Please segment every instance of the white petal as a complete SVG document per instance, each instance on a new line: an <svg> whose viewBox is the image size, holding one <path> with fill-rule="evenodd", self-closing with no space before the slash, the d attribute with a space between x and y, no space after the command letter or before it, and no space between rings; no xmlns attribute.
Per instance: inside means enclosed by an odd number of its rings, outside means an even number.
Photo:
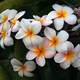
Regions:
<svg viewBox="0 0 80 80"><path fill-rule="evenodd" d="M39 66L43 67L45 64L45 58L43 57L38 57L36 58L36 62Z"/></svg>
<svg viewBox="0 0 80 80"><path fill-rule="evenodd" d="M50 19L49 19L47 15L42 16L41 19L40 17L41 23L43 26L47 26L51 24L52 24L53 21Z"/></svg>
<svg viewBox="0 0 80 80"><path fill-rule="evenodd" d="M10 60L12 61L11 62L12 66L16 66L14 65L18 66L21 66L22 64L20 61L15 58L14 58Z"/></svg>
<svg viewBox="0 0 80 80"><path fill-rule="evenodd" d="M57 34L59 35L57 35L60 40L60 41L64 42L65 41L69 38L69 35L66 31L62 30Z"/></svg>
<svg viewBox="0 0 80 80"><path fill-rule="evenodd" d="M4 44L7 46L12 46L14 43L12 38L10 37L6 37L4 40Z"/></svg>
<svg viewBox="0 0 80 80"><path fill-rule="evenodd" d="M16 39L20 39L26 36L25 32L21 29L19 29L19 30L15 36Z"/></svg>
<svg viewBox="0 0 80 80"><path fill-rule="evenodd" d="M18 20L14 26L13 25L12 32L17 32L18 31L20 26L20 22Z"/></svg>
<svg viewBox="0 0 80 80"><path fill-rule="evenodd" d="M4 42L3 37L0 41L0 46L4 49L5 49L4 44Z"/></svg>
<svg viewBox="0 0 80 80"><path fill-rule="evenodd" d="M71 14L75 11L71 10L73 9L67 6L64 6L63 9L65 11L69 14Z"/></svg>
<svg viewBox="0 0 80 80"><path fill-rule="evenodd" d="M78 58L73 62L72 66L73 64L73 68L74 67L77 68L75 67L80 67L80 58Z"/></svg>
<svg viewBox="0 0 80 80"><path fill-rule="evenodd" d="M39 44L42 43L43 40L44 39L39 36L35 35L34 36L30 37L32 38L28 37L23 38L23 41L27 49L28 48L29 49L31 47Z"/></svg>
<svg viewBox="0 0 80 80"><path fill-rule="evenodd" d="M24 37L23 40L23 42L26 48L33 46L32 45L31 39L28 37Z"/></svg>
<svg viewBox="0 0 80 80"><path fill-rule="evenodd" d="M47 19L53 19L57 17L58 16L56 12L57 11L53 11L49 12L49 14L47 15Z"/></svg>
<svg viewBox="0 0 80 80"><path fill-rule="evenodd" d="M47 26L51 24L52 24L52 20L48 19L44 19L46 20L42 23L43 26Z"/></svg>
<svg viewBox="0 0 80 80"><path fill-rule="evenodd" d="M24 75L27 77L33 77L33 73L28 72L24 71Z"/></svg>
<svg viewBox="0 0 80 80"><path fill-rule="evenodd" d="M56 53L54 49L54 51L52 51L49 49L47 50L46 50L45 54L45 58L52 58L55 54Z"/></svg>
<svg viewBox="0 0 80 80"><path fill-rule="evenodd" d="M22 64L21 62L14 58L12 59L11 60L11 64L13 68L14 71L19 71L20 67Z"/></svg>
<svg viewBox="0 0 80 80"><path fill-rule="evenodd" d="M25 18L22 19L20 24L22 29L25 31L27 31L27 28L28 30L31 25L30 20L24 19Z"/></svg>
<svg viewBox="0 0 80 80"><path fill-rule="evenodd" d="M53 9L55 9L57 11L64 9L62 8L64 7L58 4L54 4L53 6L52 4Z"/></svg>
<svg viewBox="0 0 80 80"><path fill-rule="evenodd" d="M60 67L64 69L66 69L70 67L70 62L62 62L61 64L60 62Z"/></svg>
<svg viewBox="0 0 80 80"><path fill-rule="evenodd" d="M23 77L23 73L24 74L22 70L21 69L18 73L19 76L22 77Z"/></svg>
<svg viewBox="0 0 80 80"><path fill-rule="evenodd" d="M35 15L33 15L33 18L37 20L41 19L40 18L39 16Z"/></svg>
<svg viewBox="0 0 80 80"><path fill-rule="evenodd" d="M56 50L59 52L70 50L74 50L74 44L73 46L72 42L68 41L65 41L65 42L61 44L56 47Z"/></svg>
<svg viewBox="0 0 80 80"><path fill-rule="evenodd" d="M75 24L77 20L77 17L74 15L70 15L65 18L65 22L66 22L71 25Z"/></svg>
<svg viewBox="0 0 80 80"><path fill-rule="evenodd" d="M43 39L43 38L37 35L35 35L31 37L31 41L33 46L37 45L42 43Z"/></svg>
<svg viewBox="0 0 80 80"><path fill-rule="evenodd" d="M52 39L52 37L56 36L56 31L54 29L47 27L46 27L44 31L45 36L50 39Z"/></svg>
<svg viewBox="0 0 80 80"><path fill-rule="evenodd" d="M13 9L9 11L11 12L8 14L9 20L13 18L14 18L17 13L17 10Z"/></svg>
<svg viewBox="0 0 80 80"><path fill-rule="evenodd" d="M67 42L65 42L60 44L56 47L56 51L60 52L65 51L67 51L68 47L66 43Z"/></svg>
<svg viewBox="0 0 80 80"><path fill-rule="evenodd" d="M41 25L39 21L34 21L31 23L31 27L34 33L35 34L39 33L41 29Z"/></svg>
<svg viewBox="0 0 80 80"><path fill-rule="evenodd" d="M28 66L27 67L27 71L34 71L36 67L36 64L32 61L27 61L27 63L26 61L24 65Z"/></svg>
<svg viewBox="0 0 80 80"><path fill-rule="evenodd" d="M72 42L68 41L66 41L65 44L66 44L68 49L70 50L74 50L74 46Z"/></svg>
<svg viewBox="0 0 80 80"><path fill-rule="evenodd" d="M61 18L56 18L54 21L54 25L56 29L57 30L58 30L62 29L64 24L64 20Z"/></svg>
<svg viewBox="0 0 80 80"><path fill-rule="evenodd" d="M17 19L18 19L24 15L25 13L25 11L22 11L18 13L15 17Z"/></svg>
<svg viewBox="0 0 80 80"><path fill-rule="evenodd" d="M29 60L33 60L37 55L31 51L29 51L26 55L26 59Z"/></svg>
<svg viewBox="0 0 80 80"><path fill-rule="evenodd" d="M1 14L2 15L6 15L7 17L8 13L9 15L10 9L8 9L4 10Z"/></svg>
<svg viewBox="0 0 80 80"><path fill-rule="evenodd" d="M17 65L13 65L13 71L19 71L21 67Z"/></svg>
<svg viewBox="0 0 80 80"><path fill-rule="evenodd" d="M75 53L79 54L80 52L80 44L78 44L75 48L75 50L74 48Z"/></svg>
<svg viewBox="0 0 80 80"><path fill-rule="evenodd" d="M55 55L54 60L56 63L60 63L64 61L65 60L64 57L63 53L59 53Z"/></svg>

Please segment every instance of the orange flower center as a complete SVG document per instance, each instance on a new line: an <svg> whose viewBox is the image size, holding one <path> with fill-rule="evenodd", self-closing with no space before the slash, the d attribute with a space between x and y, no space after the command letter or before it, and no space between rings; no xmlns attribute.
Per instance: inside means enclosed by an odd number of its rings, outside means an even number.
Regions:
<svg viewBox="0 0 80 80"><path fill-rule="evenodd" d="M36 57L40 57L44 55L45 51L44 47L37 47L35 48L34 48L33 52L34 50L34 53L38 56Z"/></svg>
<svg viewBox="0 0 80 80"><path fill-rule="evenodd" d="M32 37L33 33L34 32L30 29L29 28L27 32L25 32L27 37Z"/></svg>
<svg viewBox="0 0 80 80"><path fill-rule="evenodd" d="M54 47L58 45L60 43L60 39L59 41L58 37L54 36L56 37L53 37L50 41L49 39L49 44L50 46L54 46Z"/></svg>
<svg viewBox="0 0 80 80"><path fill-rule="evenodd" d="M20 69L18 69L24 71L28 68L24 65L21 65Z"/></svg>
<svg viewBox="0 0 80 80"><path fill-rule="evenodd" d="M65 60L70 61L74 58L74 52L71 50L70 50L64 55L65 59Z"/></svg>
<svg viewBox="0 0 80 80"><path fill-rule="evenodd" d="M67 12L63 10L61 10L57 12L58 18L65 18L67 16Z"/></svg>

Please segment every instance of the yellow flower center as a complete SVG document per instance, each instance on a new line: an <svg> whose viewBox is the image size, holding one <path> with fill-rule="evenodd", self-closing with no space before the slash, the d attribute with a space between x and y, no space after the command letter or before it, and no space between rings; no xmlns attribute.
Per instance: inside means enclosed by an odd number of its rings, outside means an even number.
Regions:
<svg viewBox="0 0 80 80"><path fill-rule="evenodd" d="M59 37L54 36L56 37L54 37L50 40L49 41L49 46L53 46L53 47L57 46L60 42L61 41L57 38Z"/></svg>
<svg viewBox="0 0 80 80"><path fill-rule="evenodd" d="M71 61L74 57L74 52L71 50L69 50L64 56L65 60L67 61Z"/></svg>
<svg viewBox="0 0 80 80"><path fill-rule="evenodd" d="M8 16L3 16L2 21L2 23L4 23L8 20Z"/></svg>
<svg viewBox="0 0 80 80"><path fill-rule="evenodd" d="M5 31L1 31L1 37L4 39L6 36L7 35Z"/></svg>
<svg viewBox="0 0 80 80"><path fill-rule="evenodd" d="M45 18L40 18L40 20L39 20L41 23L42 24L45 22Z"/></svg>
<svg viewBox="0 0 80 80"><path fill-rule="evenodd" d="M67 16L67 12L63 10L61 10L57 12L58 18L65 18Z"/></svg>
<svg viewBox="0 0 80 80"><path fill-rule="evenodd" d="M16 19L12 19L11 22L11 26L13 27L16 23L17 20Z"/></svg>

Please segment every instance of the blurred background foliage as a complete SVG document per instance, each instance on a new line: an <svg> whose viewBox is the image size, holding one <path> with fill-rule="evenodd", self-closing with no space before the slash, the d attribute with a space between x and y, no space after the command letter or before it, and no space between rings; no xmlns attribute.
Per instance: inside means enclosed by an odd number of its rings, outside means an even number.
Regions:
<svg viewBox="0 0 80 80"><path fill-rule="evenodd" d="M17 40L14 39L14 45L10 47L9 47L4 50L1 47L0 50L0 80L80 80L80 72L76 69L75 69L72 67L68 68L70 69L65 70L61 69L58 64L57 64L52 60L54 59L47 60L47 62L45 66L45 67L42 68L37 66L37 69L32 73L34 73L34 77L30 78L24 77L23 78L19 77L17 73L12 70L12 67L10 63L11 58L15 57L23 62L27 61L25 60L25 56L28 50L27 50L22 42L22 40L17 41ZM56 3L69 5L70 7L74 8L80 6L80 0L0 0L0 12L4 11L4 10L9 8L10 9L15 9L19 11L24 10L26 11L26 14L22 17L28 18L32 18L32 16L33 14L43 16L41 15L48 14L52 9L52 4ZM75 34L73 31L73 33L69 31L68 30L68 27L67 27L63 29L67 30L70 34L70 39L74 44L75 46L78 43L80 43L80 31L76 31ZM13 39L15 34L15 33L11 35L13 36ZM73 27L69 27L70 28L74 27L72 26Z"/></svg>

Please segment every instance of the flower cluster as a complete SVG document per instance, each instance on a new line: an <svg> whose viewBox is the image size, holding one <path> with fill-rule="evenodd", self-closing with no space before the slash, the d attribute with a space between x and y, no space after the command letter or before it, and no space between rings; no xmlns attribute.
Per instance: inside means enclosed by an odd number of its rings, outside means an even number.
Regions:
<svg viewBox="0 0 80 80"><path fill-rule="evenodd" d="M11 9L12 10L8 9L4 11L0 14L0 46L3 48L5 48L5 46L9 46L13 45L13 39L11 37L11 32L15 32L19 30L19 25L20 23L18 19L24 15L25 11L19 12L18 14L17 10Z"/></svg>
<svg viewBox="0 0 80 80"><path fill-rule="evenodd" d="M13 40L10 35L11 35L11 32L17 32L15 36L15 37L17 40L22 39L23 42L25 46L29 51L26 54L26 60L34 60L35 58L35 62L41 67L45 66L46 62L46 59L54 58L54 60L56 63L60 63L60 67L63 67L61 68L66 69L70 67L70 65L71 65L76 68L80 69L80 47L79 43L75 48L72 42L68 41L69 35L65 30L62 30L64 26L64 22L66 22L68 24L73 25L77 22L77 18L75 14L73 9L65 5L54 4L53 6L52 6L54 10L48 13L48 14L41 17L37 16L38 15L33 15L33 19L27 19L23 18L20 22L18 19L22 16L24 15L25 11L20 11L22 12L17 13L17 11L13 9L11 10L8 9L1 13L0 16L0 44L2 48L5 48L4 45L8 46L13 45ZM11 58L11 63L13 67L13 70L18 72L18 73L22 78L23 76L23 75L28 77L32 77L34 75L30 72L33 71L36 67L34 61L28 61L23 64L19 61L17 59L13 58L12 60ZM43 35L45 36L40 36L39 34L41 31L42 29L43 31ZM55 25L52 27L50 27L51 24ZM44 30L43 28L44 26Z"/></svg>

